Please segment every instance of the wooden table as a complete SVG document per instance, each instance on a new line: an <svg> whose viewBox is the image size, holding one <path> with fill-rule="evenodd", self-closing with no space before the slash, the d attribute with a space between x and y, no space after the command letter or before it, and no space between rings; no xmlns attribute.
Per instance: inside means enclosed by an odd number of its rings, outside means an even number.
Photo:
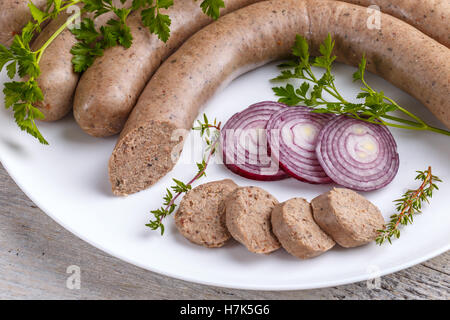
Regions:
<svg viewBox="0 0 450 320"><path fill-rule="evenodd" d="M0 164L0 299L450 299L450 276L449 271L450 251L422 264L394 274L382 277L380 289L369 289L365 282L323 289L280 292L235 290L201 285L170 278L141 269L110 256L81 240L57 224L32 203L16 185ZM71 274L67 274L67 268L72 265L80 266L81 272L81 289L68 289L66 283Z"/></svg>

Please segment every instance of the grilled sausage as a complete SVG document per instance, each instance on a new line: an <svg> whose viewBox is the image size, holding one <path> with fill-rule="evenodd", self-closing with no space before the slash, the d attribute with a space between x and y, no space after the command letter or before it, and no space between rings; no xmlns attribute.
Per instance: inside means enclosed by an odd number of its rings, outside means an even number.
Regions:
<svg viewBox="0 0 450 320"><path fill-rule="evenodd" d="M335 243L316 223L313 218L311 207L308 201L302 198L294 198L277 205L272 212L271 219L273 231L283 247L287 251L294 256L303 259L315 257L327 251L333 247Z"/></svg>
<svg viewBox="0 0 450 320"><path fill-rule="evenodd" d="M30 10L28 6L29 0L2 0L0 3L0 43L6 45L10 45L15 35L20 33L22 29L28 22L32 20L32 16ZM32 0L33 4L41 10L45 9L48 0Z"/></svg>
<svg viewBox="0 0 450 320"><path fill-rule="evenodd" d="M402 20L410 24L437 41L450 48L450 1L446 0L429 0L425 1L421 0L398 0L394 1L390 0L344 0L342 1L364 6L378 5L382 12L389 14Z"/></svg>
<svg viewBox="0 0 450 320"><path fill-rule="evenodd" d="M46 49L43 54L40 62L41 74L37 80L45 99L35 104L45 116L44 121L55 121L60 119L67 115L72 108L73 97L80 75L73 70L73 66L71 61L73 57L70 51L72 47L77 41L75 37L68 28L61 32ZM39 35L33 43L32 48L35 50L40 48L59 27L67 21L71 14L62 12L55 20L51 21L48 25ZM114 13L108 12L95 19L96 27L99 27L115 16ZM119 7L121 6L120 0L114 0L114 4ZM93 15L90 13L85 15L92 18Z"/></svg>
<svg viewBox="0 0 450 320"><path fill-rule="evenodd" d="M335 188L313 199L311 203L313 210L314 219L319 226L340 245L347 248L363 245L375 240L378 234L377 230L383 229L384 223L384 219L378 208L369 201L357 193L351 190L343 188Z"/></svg>
<svg viewBox="0 0 450 320"><path fill-rule="evenodd" d="M225 200L238 186L230 179L220 180L203 184L189 191L183 198L175 215L175 224L180 233L187 239L193 243L211 248L223 246L231 237L226 225L225 216Z"/></svg>
<svg viewBox="0 0 450 320"><path fill-rule="evenodd" d="M189 37L204 26L212 22L212 19L205 15L197 2L190 0L175 1L173 6L166 11L171 18L171 35L168 41L164 43L142 26L140 12L133 12L127 21L134 39L132 47L128 49L117 47L108 49L82 76L76 91L74 101L74 117L82 129L90 135L103 137L120 133L141 92L150 78L163 61ZM225 7L221 11L221 15L247 5L262 0L225 0Z"/></svg>
<svg viewBox="0 0 450 320"><path fill-rule="evenodd" d="M450 50L403 21L383 13L381 29L368 29L366 22L369 16L366 8L336 1L290 0L274 0L254 4L224 16L214 23L206 27L193 36L159 68L142 93L121 134L109 162L109 175L114 195L124 195L136 192L152 185L172 169L179 154L178 150L184 139L179 129L189 130L201 107L218 89L242 73L271 61L286 58L290 52L297 33L307 37L313 53L317 53L319 45L329 33L336 42L335 51L339 61L356 66L365 52L367 60L367 68L415 97L431 110L446 126L450 127Z"/></svg>
<svg viewBox="0 0 450 320"><path fill-rule="evenodd" d="M271 213L274 207L279 202L273 196L266 191L258 187L250 186L238 188L232 193L231 193L226 201L226 225L233 238L247 247L248 250L255 253L261 253L268 254L280 248L280 243L272 231L271 220Z"/></svg>

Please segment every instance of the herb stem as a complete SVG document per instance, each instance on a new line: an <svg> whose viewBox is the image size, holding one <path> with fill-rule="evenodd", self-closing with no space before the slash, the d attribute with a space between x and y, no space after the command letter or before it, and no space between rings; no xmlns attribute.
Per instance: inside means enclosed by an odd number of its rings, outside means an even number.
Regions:
<svg viewBox="0 0 450 320"><path fill-rule="evenodd" d="M35 52L38 53L37 62L38 64L45 50L62 32L76 19L81 16L81 12L77 12L68 19L67 20L64 24L60 26L57 30L44 44L40 49Z"/></svg>
<svg viewBox="0 0 450 320"><path fill-rule="evenodd" d="M70 7L76 4L81 2L83 0L73 0L72 2L63 7L61 7L59 12L61 12L68 9Z"/></svg>
<svg viewBox="0 0 450 320"><path fill-rule="evenodd" d="M413 215L421 212L422 204L424 201L429 202L429 200L432 196L434 190L438 188L434 182L441 182L443 181L436 176L432 175L432 171L431 166L428 166L427 170L423 171L417 171L418 174L415 180L422 180L421 185L415 190L407 190L400 199L394 201L397 205L398 214L393 214L390 218L389 222L382 230L378 230L378 235L375 242L380 245L387 241L392 244L392 237L399 238L400 236L400 225L406 225L413 222Z"/></svg>
<svg viewBox="0 0 450 320"><path fill-rule="evenodd" d="M193 186L191 185L202 176L203 176L213 155L219 141L219 139L215 139L207 158L205 161L205 165L202 170L201 170L185 185L189 186ZM184 193L182 192L178 192L168 204L166 205L165 210L168 211L171 206L174 205L175 201ZM161 222L162 224L162 219L166 216L160 216L158 220L160 224Z"/></svg>
<svg viewBox="0 0 450 320"><path fill-rule="evenodd" d="M199 126L191 129L200 131L200 136L203 137L208 147L206 149L201 163L197 163L198 172L187 184L175 179L172 180L177 184L167 189L167 193L164 197L164 202L162 208L151 211L154 217L155 218L145 225L153 230L161 229L161 235L164 235L164 228L163 219L174 211L177 205L175 203L178 198L183 194L191 190L193 183L202 177L206 175L206 170L211 159L215 153L220 140L221 122L217 124L217 120L210 124L205 113L204 116L204 122L198 120ZM216 129L210 140L211 134L210 129ZM176 194L174 196L170 190L170 189Z"/></svg>

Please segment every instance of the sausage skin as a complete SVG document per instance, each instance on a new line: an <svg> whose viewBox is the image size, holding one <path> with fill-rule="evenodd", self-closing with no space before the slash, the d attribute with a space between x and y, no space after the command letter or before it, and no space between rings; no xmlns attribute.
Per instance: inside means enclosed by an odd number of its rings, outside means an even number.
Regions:
<svg viewBox="0 0 450 320"><path fill-rule="evenodd" d="M37 80L39 86L43 92L44 100L33 104L43 113L45 118L41 121L55 121L60 119L66 115L71 109L72 105L72 96L78 82L79 75L73 71L71 60L73 56L70 52L71 48L77 41L74 35L67 28L53 40L53 41L45 50L39 63L41 73ZM37 50L57 31L59 27L65 23L71 15L63 12L46 26L38 36L31 46L32 50Z"/></svg>
<svg viewBox="0 0 450 320"><path fill-rule="evenodd" d="M29 0L2 0L0 3L0 43L9 46L12 42L13 39L16 34L20 34L22 29L28 22L32 20L32 16L30 10L28 6ZM33 4L41 10L43 10L46 8L47 0L32 0Z"/></svg>
<svg viewBox="0 0 450 320"><path fill-rule="evenodd" d="M134 39L132 46L127 49L120 47L114 47L107 50L82 76L76 91L74 101L74 117L82 129L90 135L100 137L109 136L120 133L141 92L150 78L163 61L189 37L213 20L203 13L198 2L190 0L180 0L174 2L174 6L164 11L171 17L171 34L169 40L165 43L158 39L156 35L151 33L142 25L140 11L133 12L127 21ZM225 0L225 7L221 11L221 15L262 0Z"/></svg>
<svg viewBox="0 0 450 320"><path fill-rule="evenodd" d="M446 126L450 127L450 50L403 21L383 13L381 29L368 29L366 22L369 16L366 8L338 1L288 0L274 0L255 4L226 15L197 33L186 42L159 68L142 93L120 136L109 162L109 175L113 193L117 195L125 195L140 191L152 185L173 168L179 155L184 136L179 130L189 130L201 107L217 90L241 74L269 62L288 57L296 35L301 34L307 38L313 52L317 53L319 45L329 33L336 42L335 51L339 62L357 66L364 52L367 60L367 68L415 97L431 110Z"/></svg>
<svg viewBox="0 0 450 320"><path fill-rule="evenodd" d="M389 14L402 20L410 24L437 41L450 48L450 1L446 0L398 0L394 1L390 0L342 0L345 2L352 3L357 5L366 6L377 5L382 12Z"/></svg>

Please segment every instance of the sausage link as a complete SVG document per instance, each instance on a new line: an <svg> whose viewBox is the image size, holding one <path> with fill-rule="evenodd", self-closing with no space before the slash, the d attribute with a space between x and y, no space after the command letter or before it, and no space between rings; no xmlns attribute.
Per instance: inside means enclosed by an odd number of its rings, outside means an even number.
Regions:
<svg viewBox="0 0 450 320"><path fill-rule="evenodd" d="M74 101L74 117L82 129L90 135L102 137L120 133L141 92L150 78L163 61L190 36L213 20L202 12L198 2L190 0L177 0L172 7L165 11L171 18L171 35L169 40L165 43L158 39L156 35L152 34L142 25L140 12L133 12L127 21L134 39L133 44L129 49L118 47L111 48L106 51L103 57L98 58L95 62L82 76L76 91ZM221 11L222 15L248 5L262 0L225 0L225 7Z"/></svg>
<svg viewBox="0 0 450 320"><path fill-rule="evenodd" d="M450 0L398 0L394 1L390 0L342 0L345 2L352 3L357 5L366 6L376 5L380 8L382 12L389 14L402 20L412 25L435 40L450 48Z"/></svg>
<svg viewBox="0 0 450 320"><path fill-rule="evenodd" d="M317 53L320 44L329 33L336 42L335 51L339 61L351 65L357 65L365 52L367 59L367 68L418 99L434 113L446 126L450 127L450 50L403 21L386 14L381 14L381 29L369 29L366 23L371 14L363 7L337 1L321 0L272 0L252 5L224 16L195 34L162 64L143 91L120 136L109 162L109 175L114 195L125 195L137 192L151 186L171 170L178 158L184 138L179 130L189 130L201 107L218 89L239 75L258 66L289 56L296 34L301 34L307 38L313 51Z"/></svg>
<svg viewBox="0 0 450 320"><path fill-rule="evenodd" d="M59 120L69 113L72 108L73 102L73 96L80 77L79 73L74 72L72 62L73 55L70 52L73 46L77 41L75 37L69 29L65 29L52 42L46 49L39 64L41 69L41 74L37 80L45 99L35 104L46 117L42 120L47 122ZM55 20L51 21L48 25L39 35L33 43L32 49L36 50L39 49L61 25L65 23L70 16L70 14L62 12ZM108 12L95 19L96 28L102 26L110 19L116 16L114 13ZM120 0L114 0L115 5L120 6ZM87 13L86 17L93 17L92 13Z"/></svg>
<svg viewBox="0 0 450 320"><path fill-rule="evenodd" d="M15 35L20 33L22 29L32 18L28 4L29 0L2 0L0 3L0 43L9 46L12 42ZM32 0L33 4L41 10L45 9L48 0Z"/></svg>
<svg viewBox="0 0 450 320"><path fill-rule="evenodd" d="M84 73L77 88L74 100L74 111L75 119L83 130L92 136L110 136L120 132L145 85L162 62L189 36L211 21L203 14L197 4L190 0L175 2L175 6L167 11L172 18L172 34L168 43L164 44L142 27L139 12L130 15L129 22L133 36L136 40L131 48L127 50L123 48L110 48L103 57L99 58L89 70ZM356 3L366 6L378 3L383 11L390 13L427 32L432 36L438 37L441 41L450 36L447 20L438 19L450 16L450 4L447 0L422 2L422 0L401 0L395 5L390 5L390 1L380 0L344 0L345 2ZM222 14L260 0L228 0Z"/></svg>

